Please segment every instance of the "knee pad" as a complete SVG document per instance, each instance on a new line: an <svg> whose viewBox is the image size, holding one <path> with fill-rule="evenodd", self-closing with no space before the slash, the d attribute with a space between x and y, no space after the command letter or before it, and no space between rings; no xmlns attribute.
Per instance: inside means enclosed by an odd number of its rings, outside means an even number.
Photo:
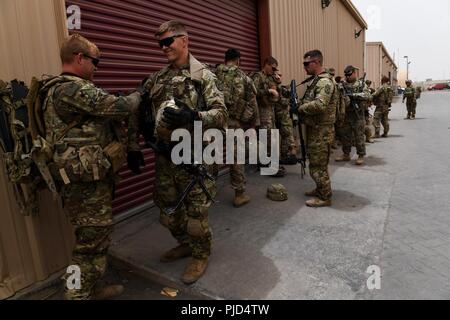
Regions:
<svg viewBox="0 0 450 320"><path fill-rule="evenodd" d="M195 219L189 218L188 221L187 228L187 232L190 236L195 237L201 237L207 234L207 230L204 226L202 222L202 221Z"/></svg>

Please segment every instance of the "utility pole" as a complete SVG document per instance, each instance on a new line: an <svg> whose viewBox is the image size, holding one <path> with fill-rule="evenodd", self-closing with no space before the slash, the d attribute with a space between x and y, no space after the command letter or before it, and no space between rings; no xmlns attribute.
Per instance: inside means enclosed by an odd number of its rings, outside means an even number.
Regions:
<svg viewBox="0 0 450 320"><path fill-rule="evenodd" d="M411 80L409 78L409 66L411 63L411 61L409 61L409 56L404 56L405 60L406 58L407 64L407 80Z"/></svg>

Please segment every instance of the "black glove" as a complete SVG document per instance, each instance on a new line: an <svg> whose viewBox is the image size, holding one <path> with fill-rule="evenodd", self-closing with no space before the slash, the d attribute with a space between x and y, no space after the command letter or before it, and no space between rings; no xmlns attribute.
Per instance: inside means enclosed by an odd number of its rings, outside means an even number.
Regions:
<svg viewBox="0 0 450 320"><path fill-rule="evenodd" d="M198 112L192 109L187 105L183 102L181 100L175 99L175 103L180 109L169 108L165 108L163 114L166 123L173 128L179 128L194 123L194 121L199 120Z"/></svg>
<svg viewBox="0 0 450 320"><path fill-rule="evenodd" d="M145 162L143 153L140 151L129 151L127 155L127 161L128 167L135 175L141 174L140 166L145 166Z"/></svg>
<svg viewBox="0 0 450 320"><path fill-rule="evenodd" d="M146 81L147 83L148 77L147 77L145 78L144 78L136 89L136 91L140 93L142 95L144 95L146 93L145 86Z"/></svg>

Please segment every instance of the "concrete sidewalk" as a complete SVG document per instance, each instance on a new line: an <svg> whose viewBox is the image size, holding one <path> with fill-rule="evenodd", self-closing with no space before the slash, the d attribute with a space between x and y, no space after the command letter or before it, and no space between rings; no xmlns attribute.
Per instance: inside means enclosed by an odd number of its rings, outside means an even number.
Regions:
<svg viewBox="0 0 450 320"><path fill-rule="evenodd" d="M331 165L334 200L332 208L313 209L306 207L304 192L315 187L309 176L301 181L298 167L288 167L288 175L282 179L263 177L248 171L248 191L252 199L251 204L240 209L233 208L231 203L233 195L227 176L218 181L219 191L218 202L210 212L210 220L213 231L213 252L207 272L194 286L186 287L180 280L188 259L169 264L159 263L159 255L177 244L168 232L158 222L158 210L152 210L119 225L114 234L114 243L110 251L114 262L131 267L136 272L162 284L182 288L194 294L214 299L372 299L373 297L366 284L369 275L365 272L370 265L379 265L385 224L394 177L390 174L381 170L383 163L382 159L368 156L366 167L356 167L351 163L336 166L333 157ZM268 185L279 182L288 188L290 199L281 203L269 201L265 196Z"/></svg>

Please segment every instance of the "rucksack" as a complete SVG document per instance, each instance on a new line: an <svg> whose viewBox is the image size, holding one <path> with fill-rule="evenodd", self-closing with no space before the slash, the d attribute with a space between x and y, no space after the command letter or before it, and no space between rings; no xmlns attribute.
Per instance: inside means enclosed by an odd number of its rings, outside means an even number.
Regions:
<svg viewBox="0 0 450 320"><path fill-rule="evenodd" d="M8 179L13 183L14 192L21 210L25 214L35 215L39 212L38 191L46 188L50 190L55 198L59 194L47 165L53 155L53 145L45 139L46 134L43 116L43 105L49 89L58 83L64 81L62 77L50 77L40 80L33 78L29 88L23 82L16 80L6 83L0 80L0 116L1 132L0 141L3 151ZM77 124L69 124L67 130L73 127Z"/></svg>

